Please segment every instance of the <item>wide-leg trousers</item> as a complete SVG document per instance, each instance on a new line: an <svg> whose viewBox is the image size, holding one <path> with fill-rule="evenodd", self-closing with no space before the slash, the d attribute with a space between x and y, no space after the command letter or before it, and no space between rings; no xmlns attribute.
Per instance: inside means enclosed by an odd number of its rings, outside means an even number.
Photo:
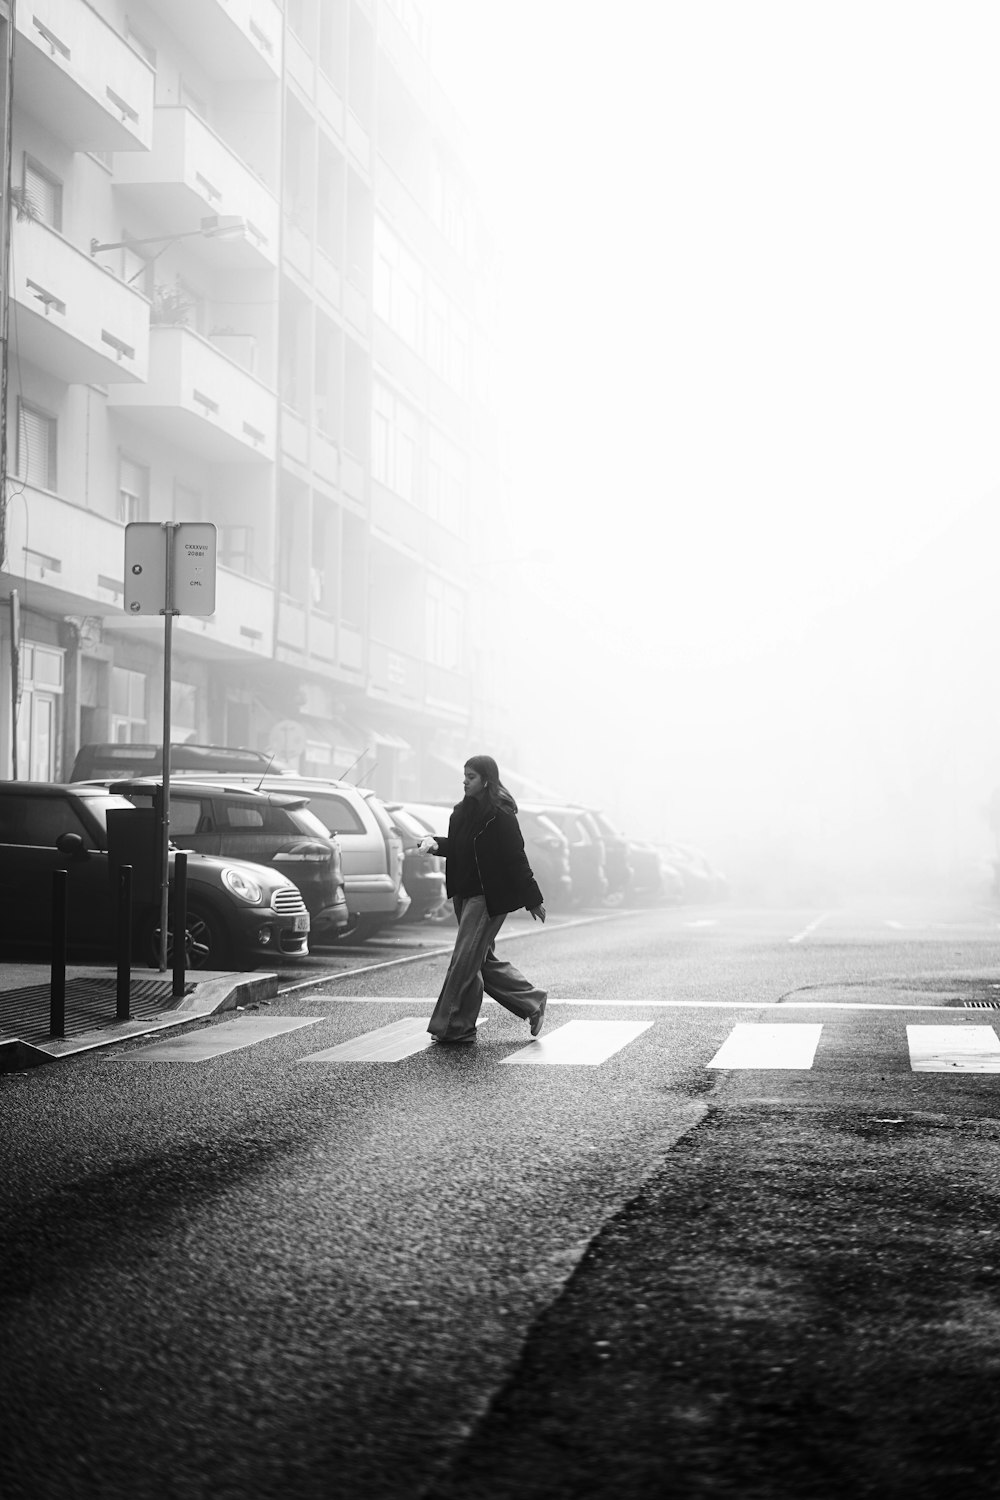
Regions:
<svg viewBox="0 0 1000 1500"><path fill-rule="evenodd" d="M483 895L454 900L459 926L448 970L427 1030L440 1041L472 1041L476 1034L476 1023L485 993L521 1019L530 1020L540 1011L547 994L533 985L511 964L496 957L493 944L505 919L504 915L490 917Z"/></svg>

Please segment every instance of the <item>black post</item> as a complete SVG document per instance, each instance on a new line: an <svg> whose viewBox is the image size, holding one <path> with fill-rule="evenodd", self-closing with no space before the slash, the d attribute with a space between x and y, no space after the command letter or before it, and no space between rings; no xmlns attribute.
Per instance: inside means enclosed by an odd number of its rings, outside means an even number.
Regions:
<svg viewBox="0 0 1000 1500"><path fill-rule="evenodd" d="M52 949L50 987L50 1038L61 1038L65 1036L65 1004L67 937L67 897L68 873L65 869L53 871L52 898L52 928L51 935Z"/></svg>
<svg viewBox="0 0 1000 1500"><path fill-rule="evenodd" d="M173 948L173 972L172 995L175 999L183 997L185 988L187 901L187 861L186 852L178 851L174 857Z"/></svg>
<svg viewBox="0 0 1000 1500"><path fill-rule="evenodd" d="M133 868L129 863L119 867L119 877L117 911L117 960L116 1021L126 1021L130 1018L131 957L132 949L132 886Z"/></svg>

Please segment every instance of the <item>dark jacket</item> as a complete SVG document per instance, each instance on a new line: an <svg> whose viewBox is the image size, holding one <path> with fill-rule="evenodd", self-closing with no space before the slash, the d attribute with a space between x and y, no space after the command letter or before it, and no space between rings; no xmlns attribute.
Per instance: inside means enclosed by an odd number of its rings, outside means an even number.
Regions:
<svg viewBox="0 0 1000 1500"><path fill-rule="evenodd" d="M525 907L529 910L543 904L543 896L535 880L525 853L523 838L515 815L499 809L492 812L473 837L475 861L489 914L494 917ZM448 837L436 837L437 853L446 859L446 888L449 896L454 895L449 858L449 846L456 843L455 831L456 813L452 812Z"/></svg>

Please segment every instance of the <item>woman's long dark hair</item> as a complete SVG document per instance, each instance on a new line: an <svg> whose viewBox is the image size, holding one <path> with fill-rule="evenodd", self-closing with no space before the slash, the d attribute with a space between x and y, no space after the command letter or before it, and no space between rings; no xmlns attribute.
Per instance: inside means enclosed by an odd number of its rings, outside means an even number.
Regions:
<svg viewBox="0 0 1000 1500"><path fill-rule="evenodd" d="M466 760L465 767L473 770L484 779L485 790L481 798L464 798L454 809L456 817L464 824L466 820L479 822L492 812L501 811L516 815L518 806L512 795L502 784L497 763L490 755L473 755Z"/></svg>

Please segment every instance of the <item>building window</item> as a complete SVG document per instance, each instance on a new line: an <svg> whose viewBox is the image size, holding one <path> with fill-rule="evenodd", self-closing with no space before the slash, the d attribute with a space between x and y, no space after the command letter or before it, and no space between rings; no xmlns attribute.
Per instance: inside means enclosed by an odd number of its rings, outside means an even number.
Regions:
<svg viewBox="0 0 1000 1500"><path fill-rule="evenodd" d="M20 400L18 415L18 470L20 477L33 486L55 492L57 484L57 418L24 400Z"/></svg>
<svg viewBox="0 0 1000 1500"><path fill-rule="evenodd" d="M171 742L182 743L195 738L197 733L197 718L198 688L193 684L173 679L171 683Z"/></svg>
<svg viewBox="0 0 1000 1500"><path fill-rule="evenodd" d="M63 193L61 181L31 157L25 155L23 169L23 186L25 195L38 218L57 231L62 230L62 201Z"/></svg>
<svg viewBox="0 0 1000 1500"><path fill-rule="evenodd" d="M419 347L420 310L422 301L422 273L419 264L381 219L375 219L375 276L373 290L373 306L376 314L413 348Z"/></svg>
<svg viewBox="0 0 1000 1500"><path fill-rule="evenodd" d="M426 601L427 661L446 670L456 671L460 669L463 613L463 599L460 590L431 574L427 580Z"/></svg>
<svg viewBox="0 0 1000 1500"><path fill-rule="evenodd" d="M143 522L149 520L149 471L147 467L122 456L120 460L119 501L119 519L122 523Z"/></svg>
<svg viewBox="0 0 1000 1500"><path fill-rule="evenodd" d="M427 460L427 512L432 519L457 535L465 535L469 485L469 467L466 455L436 429L431 428L428 433Z"/></svg>
<svg viewBox="0 0 1000 1500"><path fill-rule="evenodd" d="M28 642L23 645L20 656L20 686L17 715L18 761L20 776L30 780L50 781L56 779L60 744L61 707L64 681L64 653L60 650Z"/></svg>
<svg viewBox="0 0 1000 1500"><path fill-rule="evenodd" d="M417 492L418 449L419 426L416 413L384 386L375 381L373 389L372 426L372 477L407 500L414 500Z"/></svg>
<svg viewBox="0 0 1000 1500"><path fill-rule="evenodd" d="M147 729L146 704L146 676L142 673L113 666L111 676L111 739L118 744L145 740Z"/></svg>

